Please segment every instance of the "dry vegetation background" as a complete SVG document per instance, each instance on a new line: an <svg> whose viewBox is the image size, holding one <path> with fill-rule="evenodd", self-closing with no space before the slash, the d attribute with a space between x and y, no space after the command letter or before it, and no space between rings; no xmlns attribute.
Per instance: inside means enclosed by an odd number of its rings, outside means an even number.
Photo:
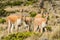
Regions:
<svg viewBox="0 0 60 40"><path fill-rule="evenodd" d="M0 40L56 40L60 40L60 0L0 0ZM6 28L7 30L6 18L8 15L13 14L24 13L22 14L29 16L27 15L31 15L31 17L34 17L35 14L40 13L41 9L40 11L41 7L44 7L45 9L44 13L45 12L47 11L49 14L48 24L46 25L50 28L47 28L49 31L42 33L43 34L39 33L37 34L28 32L23 34L23 33L12 34L4 39L3 38L2 36L6 36L7 34ZM17 35L18 38L15 38L14 35ZM19 30L22 31L24 30ZM21 35L26 35L24 36ZM23 36L21 37L18 36ZM31 36L32 34L33 36ZM50 31L51 30L53 31ZM33 35L33 34L34 34L35 35ZM20 38L21 39L19 39L19 38Z"/></svg>

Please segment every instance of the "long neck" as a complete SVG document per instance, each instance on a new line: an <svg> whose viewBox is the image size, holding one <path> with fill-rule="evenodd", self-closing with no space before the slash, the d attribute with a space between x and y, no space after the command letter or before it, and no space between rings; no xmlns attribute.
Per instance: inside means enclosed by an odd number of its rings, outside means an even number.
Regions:
<svg viewBox="0 0 60 40"><path fill-rule="evenodd" d="M48 25L49 15L50 14L46 15L46 19L47 21L46 22Z"/></svg>
<svg viewBox="0 0 60 40"><path fill-rule="evenodd" d="M41 15L43 13L43 9L41 9Z"/></svg>
<svg viewBox="0 0 60 40"><path fill-rule="evenodd" d="M25 21L26 20L26 16L23 16L23 20Z"/></svg>

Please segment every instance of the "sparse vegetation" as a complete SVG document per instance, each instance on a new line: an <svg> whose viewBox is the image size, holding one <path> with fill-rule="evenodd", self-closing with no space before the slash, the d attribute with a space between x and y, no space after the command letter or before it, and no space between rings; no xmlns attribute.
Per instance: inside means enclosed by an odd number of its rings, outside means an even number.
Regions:
<svg viewBox="0 0 60 40"><path fill-rule="evenodd" d="M7 14L6 10L2 9L0 9L0 17L2 17L3 15L3 17L7 16Z"/></svg>
<svg viewBox="0 0 60 40"><path fill-rule="evenodd" d="M59 40L58 39L60 40L60 29L56 31L52 36L52 39L54 40L55 39Z"/></svg>
<svg viewBox="0 0 60 40"><path fill-rule="evenodd" d="M24 5L27 6L32 5L32 4L37 2L39 0L27 0Z"/></svg>
<svg viewBox="0 0 60 40"><path fill-rule="evenodd" d="M52 28L49 26L48 26L45 28L49 31L52 31Z"/></svg>
<svg viewBox="0 0 60 40"><path fill-rule="evenodd" d="M30 1L34 3L38 2L38 0L28 0L26 1Z"/></svg>
<svg viewBox="0 0 60 40"><path fill-rule="evenodd" d="M37 2L39 0L30 0L24 1L20 0L14 1L15 0L11 0L4 2L5 3L0 2L1 6L0 4L0 8L4 8L3 7L5 8L7 6L12 6L10 7L14 6L18 6L25 5L25 6L32 5L32 4ZM6 0L2 0L4 1Z"/></svg>
<svg viewBox="0 0 60 40"><path fill-rule="evenodd" d="M6 34L4 34L6 29L7 30L8 27L4 28L7 25L5 24L6 20L4 18L6 18L8 15L15 13L17 14L17 13L20 13L20 12L23 13L24 16L26 12L28 16L30 15L31 18L34 18L36 16L36 14L38 14L38 12L40 13L41 10L40 9L43 8L46 9L47 11L44 11L43 14L44 15L45 12L49 13L49 15L47 19L47 27L46 28L47 29L47 32L46 32L49 37L50 35L53 37L51 38L52 40L56 40L57 39L57 40L60 40L60 31L57 31L57 32L55 31L55 33L53 33L53 35L50 34L49 33L53 32L54 30L57 30L55 29L56 26L58 28L57 26L60 26L60 21L59 20L60 20L60 16L59 15L60 15L60 7L59 6L60 3L58 1L56 2L54 0L0 0L0 24L2 24L4 27L1 26L1 25L0 25L1 27L0 27L0 31L4 31L4 33L3 33L4 35ZM43 39L46 37L46 35L44 31L41 35L39 35L40 33L39 34L33 33L33 32L22 32L22 33L18 32L18 33L9 34L8 36L4 36L4 37L2 37L2 40L24 40L25 38L31 37L32 35L35 35L38 36L40 38L42 36L43 37ZM7 10L4 10L5 8L7 8ZM45 16L42 16L43 18L45 18ZM32 26L33 27L33 23L31 24ZM9 7L11 7L11 9L9 9ZM14 8L16 8L15 10L13 10ZM24 30L21 30L21 31L24 31ZM35 38L37 37L34 36ZM21 29L19 28L19 30ZM58 29L59 30L60 28ZM40 2L42 2L40 3ZM34 7L34 6L36 6ZM17 7L19 7L17 8ZM21 8L21 7L23 7ZM18 8L20 8L18 9ZM32 10L34 10L32 11ZM28 14L28 13L30 13ZM33 28L32 29L33 30ZM31 6L31 7L30 6ZM8 7L8 8L7 7ZM11 10L12 9L12 10ZM17 9L17 10L16 10ZM11 10L11 11L10 10ZM13 11L12 10L13 10ZM37 11L36 10L37 10ZM36 11L36 12L35 11ZM2 18L1 17L2 17ZM59 19L59 20L58 20ZM19 25L20 26L20 25ZM0 34L1 35L1 34ZM43 34L43 35L42 35ZM48 34L49 34L49 35Z"/></svg>
<svg viewBox="0 0 60 40"><path fill-rule="evenodd" d="M2 40L22 40L28 37L33 35L35 33L29 32L21 32L23 33L18 32L18 33L11 34L5 37L2 37Z"/></svg>
<svg viewBox="0 0 60 40"><path fill-rule="evenodd" d="M35 17L37 13L32 11L31 13L30 11L30 15L31 17Z"/></svg>
<svg viewBox="0 0 60 40"><path fill-rule="evenodd" d="M20 1L11 1L13 2L8 1L7 4L7 5L14 6L18 6L22 4L24 2Z"/></svg>
<svg viewBox="0 0 60 40"><path fill-rule="evenodd" d="M0 17L5 17L9 15L10 14L17 12L18 11L7 11L3 9L0 9Z"/></svg>
<svg viewBox="0 0 60 40"><path fill-rule="evenodd" d="M0 19L0 23L2 23L6 22L6 20L1 18Z"/></svg>
<svg viewBox="0 0 60 40"><path fill-rule="evenodd" d="M0 31L4 30L3 29L3 27L0 27Z"/></svg>
<svg viewBox="0 0 60 40"><path fill-rule="evenodd" d="M25 2L24 6L28 6L34 4L32 2L28 1L26 2Z"/></svg>

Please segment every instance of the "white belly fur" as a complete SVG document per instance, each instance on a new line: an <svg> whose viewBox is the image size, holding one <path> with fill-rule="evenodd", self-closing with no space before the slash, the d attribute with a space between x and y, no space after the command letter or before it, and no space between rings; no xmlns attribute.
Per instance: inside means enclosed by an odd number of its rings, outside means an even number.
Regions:
<svg viewBox="0 0 60 40"><path fill-rule="evenodd" d="M22 23L21 19L17 19L17 23L18 25Z"/></svg>

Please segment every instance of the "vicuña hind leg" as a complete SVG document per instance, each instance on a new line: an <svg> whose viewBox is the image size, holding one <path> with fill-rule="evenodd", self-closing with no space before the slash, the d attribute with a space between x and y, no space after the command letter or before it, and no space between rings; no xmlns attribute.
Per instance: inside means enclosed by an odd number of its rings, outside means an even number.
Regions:
<svg viewBox="0 0 60 40"><path fill-rule="evenodd" d="M15 32L19 31L18 30L18 26L19 25L15 24Z"/></svg>

